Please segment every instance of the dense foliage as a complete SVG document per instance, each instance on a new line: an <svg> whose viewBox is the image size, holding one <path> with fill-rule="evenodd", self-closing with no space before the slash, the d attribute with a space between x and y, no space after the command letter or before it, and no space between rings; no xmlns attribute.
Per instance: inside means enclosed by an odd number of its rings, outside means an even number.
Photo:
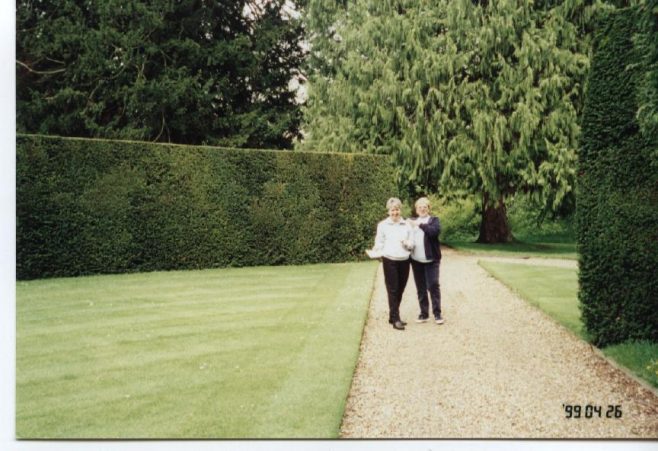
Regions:
<svg viewBox="0 0 658 451"><path fill-rule="evenodd" d="M117 141L57 138L19 135L17 141L17 273L18 279L133 271L327 262L359 259L372 244L376 223L385 216L385 200L395 193L394 173L386 157L364 155L228 149Z"/></svg>
<svg viewBox="0 0 658 451"><path fill-rule="evenodd" d="M300 47L304 29L293 8L300 2L289 0L252 1L246 0L162 0L146 1L124 0L81 1L67 0L17 0L17 131L22 132L68 136L116 138L192 144L207 144L244 147L287 148L299 133L300 111L288 83L299 74L305 51Z"/></svg>
<svg viewBox="0 0 658 451"><path fill-rule="evenodd" d="M450 194L471 194L479 196L483 208L479 241L502 242L512 239L504 203L517 192L529 193L545 209L558 209L571 193L575 178L576 153L584 81L589 65L589 24L592 13L605 5L581 0L552 2L446 0L431 2L396 0L356 0L352 2L309 1L308 24L312 48L309 73L309 90L304 129L307 135L300 148L390 154L394 156L402 184L417 190Z"/></svg>
<svg viewBox="0 0 658 451"><path fill-rule="evenodd" d="M637 44L647 41L641 36L647 30L642 28L643 14L656 14L645 9L628 8L602 17L597 36L583 118L583 134L579 157L579 173L577 217L577 231L580 256L580 298L583 320L594 343L600 346L618 343L628 339L647 339L658 342L658 280L655 275L658 262L658 176L656 157L658 142L655 135L642 132L638 119L638 99L645 101L639 93L643 91L650 68L646 63L646 46ZM654 55L658 42L653 40Z"/></svg>
<svg viewBox="0 0 658 451"><path fill-rule="evenodd" d="M509 222L514 232L517 244L531 242L574 243L575 248L574 215L563 217L554 217L538 218L536 206L531 199L523 195L517 195L506 204ZM471 196L461 199L443 198L431 195L432 209L440 218L442 226L442 242L450 243L475 241L479 233L480 217L480 208L475 196Z"/></svg>
<svg viewBox="0 0 658 451"><path fill-rule="evenodd" d="M643 76L638 94L638 119L642 133L654 142L658 142L658 45L655 44L658 40L658 0L647 0L639 8L641 12L640 25L641 32L635 36L635 41L639 54L643 56L646 71ZM658 145L654 151L653 163L658 164Z"/></svg>

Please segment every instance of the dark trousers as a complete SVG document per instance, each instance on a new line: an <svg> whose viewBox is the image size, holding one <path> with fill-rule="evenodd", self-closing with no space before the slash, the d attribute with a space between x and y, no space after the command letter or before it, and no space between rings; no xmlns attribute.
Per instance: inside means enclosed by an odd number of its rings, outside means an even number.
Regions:
<svg viewBox="0 0 658 451"><path fill-rule="evenodd" d="M409 259L403 261L391 260L383 257L383 270L388 297L389 309L389 322L393 323L400 320L399 308L401 303L403 293L409 277L410 263Z"/></svg>
<svg viewBox="0 0 658 451"><path fill-rule="evenodd" d="M429 317L429 311L428 292L431 299L433 313L435 317L441 317L441 299L439 279L439 267L440 261L425 263L417 262L412 260L411 263L413 271L421 314L424 317Z"/></svg>

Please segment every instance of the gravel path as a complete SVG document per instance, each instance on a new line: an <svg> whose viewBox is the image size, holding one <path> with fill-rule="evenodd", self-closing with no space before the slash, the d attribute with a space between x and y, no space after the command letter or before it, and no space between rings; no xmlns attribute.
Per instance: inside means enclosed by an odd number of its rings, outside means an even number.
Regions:
<svg viewBox="0 0 658 451"><path fill-rule="evenodd" d="M445 324L440 327L432 322L417 324L418 308L412 276L403 298L400 315L409 323L405 331L396 331L387 322L387 303L381 267L378 276L361 345L360 355L341 428L341 436L347 438L658 438L658 396L612 365L588 345L514 294L476 264L481 257L462 254L446 249L443 253L440 276ZM563 404L580 405L583 410L581 418L566 419ZM605 418L608 405L621 405L622 419ZM600 406L602 417L584 418L586 404Z"/></svg>

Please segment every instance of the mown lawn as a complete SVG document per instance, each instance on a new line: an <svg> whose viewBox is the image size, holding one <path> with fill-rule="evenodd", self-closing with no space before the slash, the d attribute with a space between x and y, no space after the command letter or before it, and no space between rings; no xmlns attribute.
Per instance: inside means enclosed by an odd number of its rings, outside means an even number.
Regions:
<svg viewBox="0 0 658 451"><path fill-rule="evenodd" d="M547 240L539 241L515 241L511 243L503 244L482 244L469 241L449 240L445 244L457 250L472 253L491 256L524 257L553 258L576 260L577 258L576 244L573 242L551 241Z"/></svg>
<svg viewBox="0 0 658 451"><path fill-rule="evenodd" d="M376 270L374 262L361 263L201 270L40 280L17 283L17 346L16 429L18 438L337 438L357 355Z"/></svg>
<svg viewBox="0 0 658 451"><path fill-rule="evenodd" d="M578 291L578 277L576 269L508 263L481 261L480 265L495 277L516 292L527 301L539 308L582 339L587 339L586 332L582 323L577 295ZM631 341L602 349L603 353L612 358L619 364L628 368L635 374L658 388L658 344L647 341Z"/></svg>

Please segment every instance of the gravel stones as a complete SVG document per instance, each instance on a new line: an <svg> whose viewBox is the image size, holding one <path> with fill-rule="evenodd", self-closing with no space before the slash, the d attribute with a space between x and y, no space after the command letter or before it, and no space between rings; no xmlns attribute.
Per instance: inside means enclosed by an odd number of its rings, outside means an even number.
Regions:
<svg viewBox="0 0 658 451"><path fill-rule="evenodd" d="M476 263L480 257L461 254L446 248L441 265L441 284L444 325L414 322L419 312L412 276L406 289L401 306L401 317L409 323L405 331L396 331L388 323L386 294L381 268L372 298L358 362L341 428L342 438L432 438L437 439L476 438L649 438L658 439L658 396L612 365L595 350L537 309L529 305L492 277ZM566 418L565 405L579 405L583 410L582 418ZM584 418L584 408L588 405L601 407L603 417ZM605 413L609 405L621 405L622 418L606 418ZM514 261L535 265L535 259ZM539 264L563 264L540 259Z"/></svg>

